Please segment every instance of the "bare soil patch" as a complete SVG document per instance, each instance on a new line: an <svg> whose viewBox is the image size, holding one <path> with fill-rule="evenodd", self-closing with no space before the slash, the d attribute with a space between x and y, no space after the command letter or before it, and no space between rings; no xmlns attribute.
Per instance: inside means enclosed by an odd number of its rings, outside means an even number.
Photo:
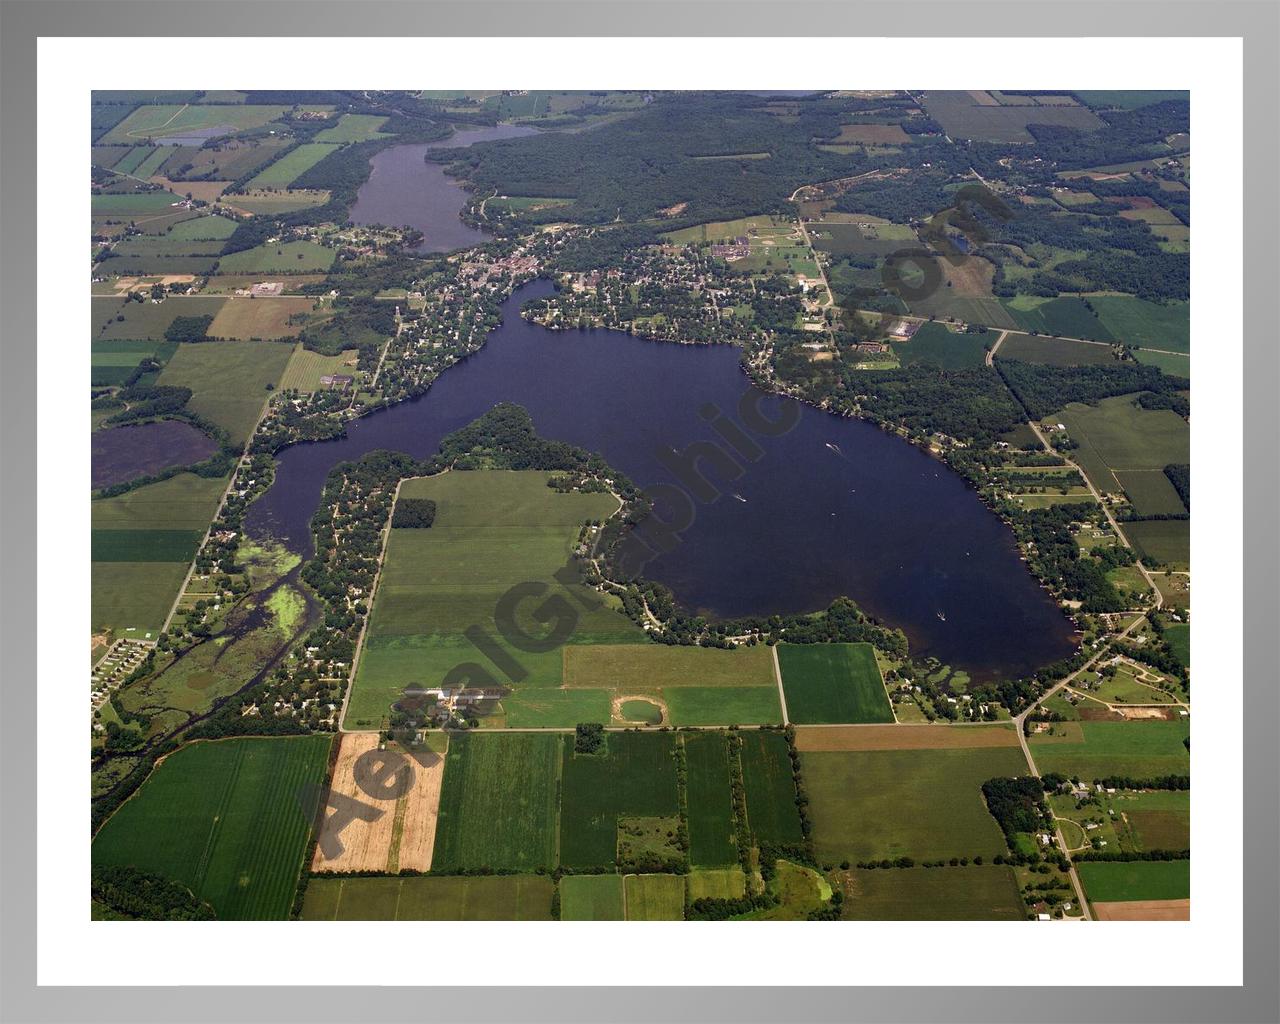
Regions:
<svg viewBox="0 0 1280 1024"><path fill-rule="evenodd" d="M1190 921L1190 899L1179 900L1157 900L1093 903L1094 916L1101 921Z"/></svg>
<svg viewBox="0 0 1280 1024"><path fill-rule="evenodd" d="M1018 746L1017 736L1012 725L969 726L923 725L886 725L797 727L796 746L802 752L934 749Z"/></svg>

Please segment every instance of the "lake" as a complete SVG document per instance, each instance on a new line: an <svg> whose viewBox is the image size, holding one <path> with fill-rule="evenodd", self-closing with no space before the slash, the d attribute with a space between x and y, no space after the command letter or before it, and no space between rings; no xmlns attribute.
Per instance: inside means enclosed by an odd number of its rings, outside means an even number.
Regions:
<svg viewBox="0 0 1280 1024"><path fill-rule="evenodd" d="M797 415L796 426L780 437L756 439L764 453L735 479L718 481L719 498L697 506L695 519L676 548L647 564L645 574L669 586L684 607L718 617L813 611L846 594L882 622L902 628L919 658L932 655L979 680L1020 675L1070 654L1077 644L1073 626L1025 567L1010 531L960 478L928 454L868 422L833 415L786 398L756 392L761 413L775 419L786 405ZM526 406L540 434L596 451L642 486L675 482L660 453L717 439L703 413L711 405L735 419L739 401L751 385L739 366L737 348L652 342L604 329L551 332L520 318L520 304L554 290L548 281L535 281L520 288L503 306L504 321L480 351L445 372L426 395L355 421L344 439L295 446L280 453L276 482L249 510L246 526L251 536L273 535L301 554L310 554L309 520L317 507L326 475L334 464L382 447L428 458L446 434L470 422L502 400Z"/></svg>
<svg viewBox="0 0 1280 1024"><path fill-rule="evenodd" d="M415 251L422 253L447 251L475 245L487 239L485 233L464 223L459 216L469 197L469 192L454 179L445 174L443 165L425 161L429 149L465 147L475 143L537 134L537 130L529 127L500 125L492 127L458 131L449 139L428 144L392 146L376 154L371 161L372 170L368 180L359 190L349 215L354 224L379 224L396 227L409 226L422 231L425 238Z"/></svg>
<svg viewBox="0 0 1280 1024"><path fill-rule="evenodd" d="M217 451L217 444L205 434L188 423L177 420L164 420L138 425L124 426L96 431L91 434L91 487L97 489L156 473L169 467L186 465L206 459Z"/></svg>

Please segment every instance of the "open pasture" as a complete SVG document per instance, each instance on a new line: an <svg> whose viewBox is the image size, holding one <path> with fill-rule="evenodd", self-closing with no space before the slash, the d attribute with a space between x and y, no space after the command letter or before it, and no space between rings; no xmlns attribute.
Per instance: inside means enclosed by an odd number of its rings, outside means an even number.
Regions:
<svg viewBox="0 0 1280 1024"><path fill-rule="evenodd" d="M923 95L922 101L927 113L941 124L949 137L992 142L1030 143L1034 139L1027 129L1028 124L1042 124L1082 130L1089 130L1104 127L1104 123L1085 106L1031 106L1018 101L1006 107L984 92L982 102L969 91L930 90Z"/></svg>
<svg viewBox="0 0 1280 1024"><path fill-rule="evenodd" d="M1007 310L1023 331L1105 342L1116 340L1104 323L1090 311L1084 300L1074 297L1047 298L1030 296L1018 296L1011 299L1001 300Z"/></svg>
<svg viewBox="0 0 1280 1024"><path fill-rule="evenodd" d="M249 215L270 215L295 211L325 204L329 201L330 194L328 190L273 189L269 190L255 190L224 197L224 204Z"/></svg>
<svg viewBox="0 0 1280 1024"><path fill-rule="evenodd" d="M445 764L432 863L437 870L454 871L479 868L525 870L555 867L558 862L557 842L561 752L561 737L553 733L462 733L451 738Z"/></svg>
<svg viewBox="0 0 1280 1024"><path fill-rule="evenodd" d="M90 299L94 339L111 340L123 339L163 341L166 328L179 316L216 316L225 299L218 297L196 296L171 297L160 303L130 301L117 296L95 296Z"/></svg>
<svg viewBox="0 0 1280 1024"><path fill-rule="evenodd" d="M1097 295L1089 299L1099 318L1116 338L1130 345L1189 354L1190 336L1189 302L1171 302L1162 305L1126 295Z"/></svg>
<svg viewBox="0 0 1280 1024"><path fill-rule="evenodd" d="M316 301L309 297L277 296L258 298L233 297L226 300L206 333L211 337L232 340L273 340L296 336L303 326L296 321L312 311Z"/></svg>
<svg viewBox="0 0 1280 1024"><path fill-rule="evenodd" d="M1190 756L1185 742L1189 735L1189 720L1092 721L1057 723L1054 734L1041 733L1028 738L1031 752L1041 773L1056 772L1088 782L1106 777L1119 776L1141 779L1190 774Z"/></svg>
<svg viewBox="0 0 1280 1024"><path fill-rule="evenodd" d="M799 724L893 722L893 715L873 649L870 644L825 644L803 645L780 644L777 651L790 721Z"/></svg>
<svg viewBox="0 0 1280 1024"><path fill-rule="evenodd" d="M624 892L627 921L676 921L684 919L684 896L685 884L683 876L672 874L625 875Z"/></svg>
<svg viewBox="0 0 1280 1024"><path fill-rule="evenodd" d="M1026 917L1014 869L1003 865L970 866L960 868L930 869L921 868L878 870L851 870L841 874L845 899L842 917L848 920L878 921L883 920L990 920L1021 921Z"/></svg>
<svg viewBox="0 0 1280 1024"><path fill-rule="evenodd" d="M589 875L564 875L560 880L560 920L568 921L625 920L625 913L623 876L616 874L593 874Z"/></svg>
<svg viewBox="0 0 1280 1024"><path fill-rule="evenodd" d="M995 355L997 359L1012 359L1047 365L1058 366L1109 365L1117 361L1111 345L1084 341L1067 340L1048 336L1034 336L1023 333L1009 333Z"/></svg>
<svg viewBox="0 0 1280 1024"><path fill-rule="evenodd" d="M264 168L248 182L247 188L255 190L288 188L297 178L338 149L338 145L320 142L302 144L286 152L276 160ZM234 203L237 197L231 196L228 201Z"/></svg>
<svg viewBox="0 0 1280 1024"><path fill-rule="evenodd" d="M249 249L227 254L219 259L219 272L252 274L259 273L311 273L328 270L336 257L336 250L308 240L298 240L271 244L265 244Z"/></svg>
<svg viewBox="0 0 1280 1024"><path fill-rule="evenodd" d="M204 342L181 344L158 378L158 384L186 386L194 392L186 407L226 429L235 445L244 444L261 414L268 396L267 385L277 386L292 353L292 345L272 342Z"/></svg>
<svg viewBox="0 0 1280 1024"><path fill-rule="evenodd" d="M350 349L333 356L328 356L305 349L300 345L295 348L281 380L280 387L285 390L292 389L307 392L313 392L321 388L320 376L355 373L358 350Z"/></svg>
<svg viewBox="0 0 1280 1024"><path fill-rule="evenodd" d="M1028 766L1017 747L960 747L948 749L804 751L801 758L817 855L821 861L857 861L907 856L917 859L984 856L988 859L1006 849L1002 833L985 806L980 786L992 777L1026 775ZM900 730L911 731L924 727L900 726Z"/></svg>
<svg viewBox="0 0 1280 1024"><path fill-rule="evenodd" d="M1077 864L1078 872L1090 902L1119 902L1161 900L1182 900L1190 898L1190 859L1170 861L1088 862Z"/></svg>
<svg viewBox="0 0 1280 1024"><path fill-rule="evenodd" d="M220 105L159 104L139 106L99 140L102 144L116 144L151 138L192 137L211 137L217 134L228 134L260 127L283 116L290 108L280 105Z"/></svg>
<svg viewBox="0 0 1280 1024"><path fill-rule="evenodd" d="M555 884L547 875L495 875L491 876L441 876L310 878L300 918L305 921L550 921Z"/></svg>
<svg viewBox="0 0 1280 1024"><path fill-rule="evenodd" d="M296 798L304 786L323 784L332 737L323 734L301 737L228 740L190 744L164 759L134 796L107 821L94 839L92 857L94 865L131 866L167 877L190 887L197 897L210 903L220 918L230 920L284 919L288 916L312 824Z"/></svg>
<svg viewBox="0 0 1280 1024"><path fill-rule="evenodd" d="M380 130L389 118L384 116L348 113L341 116L334 126L324 129L313 137L315 144L361 142L391 137Z"/></svg>
<svg viewBox="0 0 1280 1024"><path fill-rule="evenodd" d="M1114 493L1124 489L1114 473L1128 471L1162 471L1166 465L1189 464L1190 429L1186 421L1171 410L1149 410L1141 408L1134 396L1117 396L1104 399L1096 405L1073 403L1048 419L1066 425L1068 434L1081 446L1071 453L1099 490Z"/></svg>

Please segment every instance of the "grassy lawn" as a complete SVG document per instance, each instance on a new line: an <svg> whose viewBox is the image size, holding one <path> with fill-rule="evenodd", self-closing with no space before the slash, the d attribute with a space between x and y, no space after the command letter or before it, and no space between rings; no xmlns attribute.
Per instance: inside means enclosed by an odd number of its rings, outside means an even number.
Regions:
<svg viewBox="0 0 1280 1024"><path fill-rule="evenodd" d="M1190 859L1173 861L1087 862L1076 865L1088 898L1093 902L1126 902L1130 901L1188 899L1190 895Z"/></svg>
<svg viewBox="0 0 1280 1024"><path fill-rule="evenodd" d="M800 645L780 644L777 649L790 721L800 724L890 722L894 719L872 646L868 644L824 644Z"/></svg>
<svg viewBox="0 0 1280 1024"><path fill-rule="evenodd" d="M292 354L293 344L269 342L204 342L181 344L158 378L158 384L185 386L194 392L186 407L226 429L235 445L244 444L262 411L268 397L267 384L277 387Z"/></svg>
<svg viewBox="0 0 1280 1024"><path fill-rule="evenodd" d="M1189 735L1189 721L1154 721L1126 722L1070 722L1057 724L1055 735L1039 734L1027 740L1040 772L1057 772L1070 777L1078 777L1087 782L1111 776L1121 776L1144 779L1174 774L1189 775L1190 761L1188 748L1183 744Z"/></svg>
<svg viewBox="0 0 1280 1024"><path fill-rule="evenodd" d="M854 920L1025 920L1025 912L1013 868L1001 865L970 866L961 868L924 869L854 870L842 874L844 895L843 918Z"/></svg>
<svg viewBox="0 0 1280 1024"><path fill-rule="evenodd" d="M220 918L232 920L285 919L291 905L311 825L296 799L301 787L323 783L332 736L316 735L304 737L230 740L190 744L165 759L135 795L108 820L94 840L92 854L94 865L133 866L183 883L214 908Z"/></svg>
<svg viewBox="0 0 1280 1024"><path fill-rule="evenodd" d="M991 777L1026 775L1026 762L1017 748L981 747L963 749L831 751L802 753L802 768L809 797L815 847L819 859L827 862L876 860L909 856L917 860L980 855L989 858L1006 849L1002 833L987 810L981 794L981 785Z"/></svg>
<svg viewBox="0 0 1280 1024"><path fill-rule="evenodd" d="M565 875L560 879L561 921L624 920L623 877L616 874L595 875Z"/></svg>
<svg viewBox="0 0 1280 1024"><path fill-rule="evenodd" d="M314 878L309 880L301 915L303 921L348 921L369 920L434 921L550 920L554 883L548 875L501 875L497 876L454 876Z"/></svg>
<svg viewBox="0 0 1280 1024"><path fill-rule="evenodd" d="M484 733L454 735L448 748L432 866L442 871L479 868L516 869L553 868L557 862L558 790L560 782L560 736L531 733Z"/></svg>

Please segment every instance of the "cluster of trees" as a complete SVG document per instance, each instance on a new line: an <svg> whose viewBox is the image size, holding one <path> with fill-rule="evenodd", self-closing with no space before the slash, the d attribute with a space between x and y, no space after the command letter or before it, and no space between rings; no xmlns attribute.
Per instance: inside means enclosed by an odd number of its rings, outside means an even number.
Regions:
<svg viewBox="0 0 1280 1024"><path fill-rule="evenodd" d="M1157 849L1144 851L1098 850L1085 851L1072 855L1075 862L1095 861L1125 862L1144 861L1173 861L1190 859L1190 850L1165 850Z"/></svg>
<svg viewBox="0 0 1280 1024"><path fill-rule="evenodd" d="M1124 548L1096 548L1087 553L1081 551L1071 527L1083 518L1094 514L1071 504L1058 504L1039 508L1006 510L1013 529L1027 555L1030 569L1063 598L1081 601L1081 611L1092 613L1123 611L1129 604L1107 577L1108 570L1133 562L1133 554Z"/></svg>
<svg viewBox="0 0 1280 1024"><path fill-rule="evenodd" d="M1165 776L1143 779L1124 776L1108 776L1094 780L1096 785L1101 785L1105 789L1130 790L1152 790L1181 791L1190 789L1190 777L1185 775L1170 774Z"/></svg>
<svg viewBox="0 0 1280 1024"><path fill-rule="evenodd" d="M439 149L431 157L450 162L450 170L475 184L477 192L567 198L571 204L541 211L522 211L517 219L526 224L556 220L596 223L642 220L673 208L672 225L729 219L783 208L789 195L802 184L852 174L877 162L864 152L848 154L824 152L812 140L834 138L845 114L868 108L873 101L822 98L788 99L787 111L770 110L767 103L746 93L658 95L651 104L622 120L581 133L538 136L476 144L466 149ZM697 158L767 152L769 158L732 162L733 173L725 174L726 161Z"/></svg>
<svg viewBox="0 0 1280 1024"><path fill-rule="evenodd" d="M214 317L208 314L191 316L182 315L176 317L165 330L164 335L166 341L175 343L186 342L197 342L206 340L208 328L212 324Z"/></svg>
<svg viewBox="0 0 1280 1024"><path fill-rule="evenodd" d="M105 918L121 920L212 920L217 917L211 906L195 897L187 887L171 880L130 867L95 867L91 876L91 898L103 908Z"/></svg>
<svg viewBox="0 0 1280 1024"><path fill-rule="evenodd" d="M575 728L575 740L574 753L589 755L598 753L603 750L605 743L605 735L603 723L578 723Z"/></svg>
<svg viewBox="0 0 1280 1024"><path fill-rule="evenodd" d="M1164 467L1164 473L1176 491L1184 506L1190 510L1190 467L1186 464L1171 464Z"/></svg>
<svg viewBox="0 0 1280 1024"><path fill-rule="evenodd" d="M984 782L981 788L988 810L1000 826L1011 849L1015 847L1015 834L1020 833L1032 833L1042 830L1050 819L1049 812L1044 800L1045 787L1041 779L1034 776L1018 777L997 777Z"/></svg>
<svg viewBox="0 0 1280 1024"><path fill-rule="evenodd" d="M759 910L769 909L779 905L780 899L776 894L766 891L756 894L745 894L741 897L729 898L719 898L703 897L692 901L688 906L686 913L686 920L724 921Z"/></svg>
<svg viewBox="0 0 1280 1024"><path fill-rule="evenodd" d="M1073 402L1095 404L1104 398L1147 391L1161 401L1186 387L1185 380L1165 375L1156 367L1129 362L1081 366L1059 366L1001 359L995 362L997 371L1021 404L1030 419L1039 420Z"/></svg>
<svg viewBox="0 0 1280 1024"><path fill-rule="evenodd" d="M987 367L972 367L948 370L918 364L897 370L881 371L845 370L842 389L832 389L834 395L841 391L866 415L878 421L901 425L917 435L941 434L987 446L1023 420L1022 411L998 378Z"/></svg>
<svg viewBox="0 0 1280 1024"><path fill-rule="evenodd" d="M433 499L401 497L396 502L391 524L393 528L412 528L423 529L432 527L438 506Z"/></svg>

